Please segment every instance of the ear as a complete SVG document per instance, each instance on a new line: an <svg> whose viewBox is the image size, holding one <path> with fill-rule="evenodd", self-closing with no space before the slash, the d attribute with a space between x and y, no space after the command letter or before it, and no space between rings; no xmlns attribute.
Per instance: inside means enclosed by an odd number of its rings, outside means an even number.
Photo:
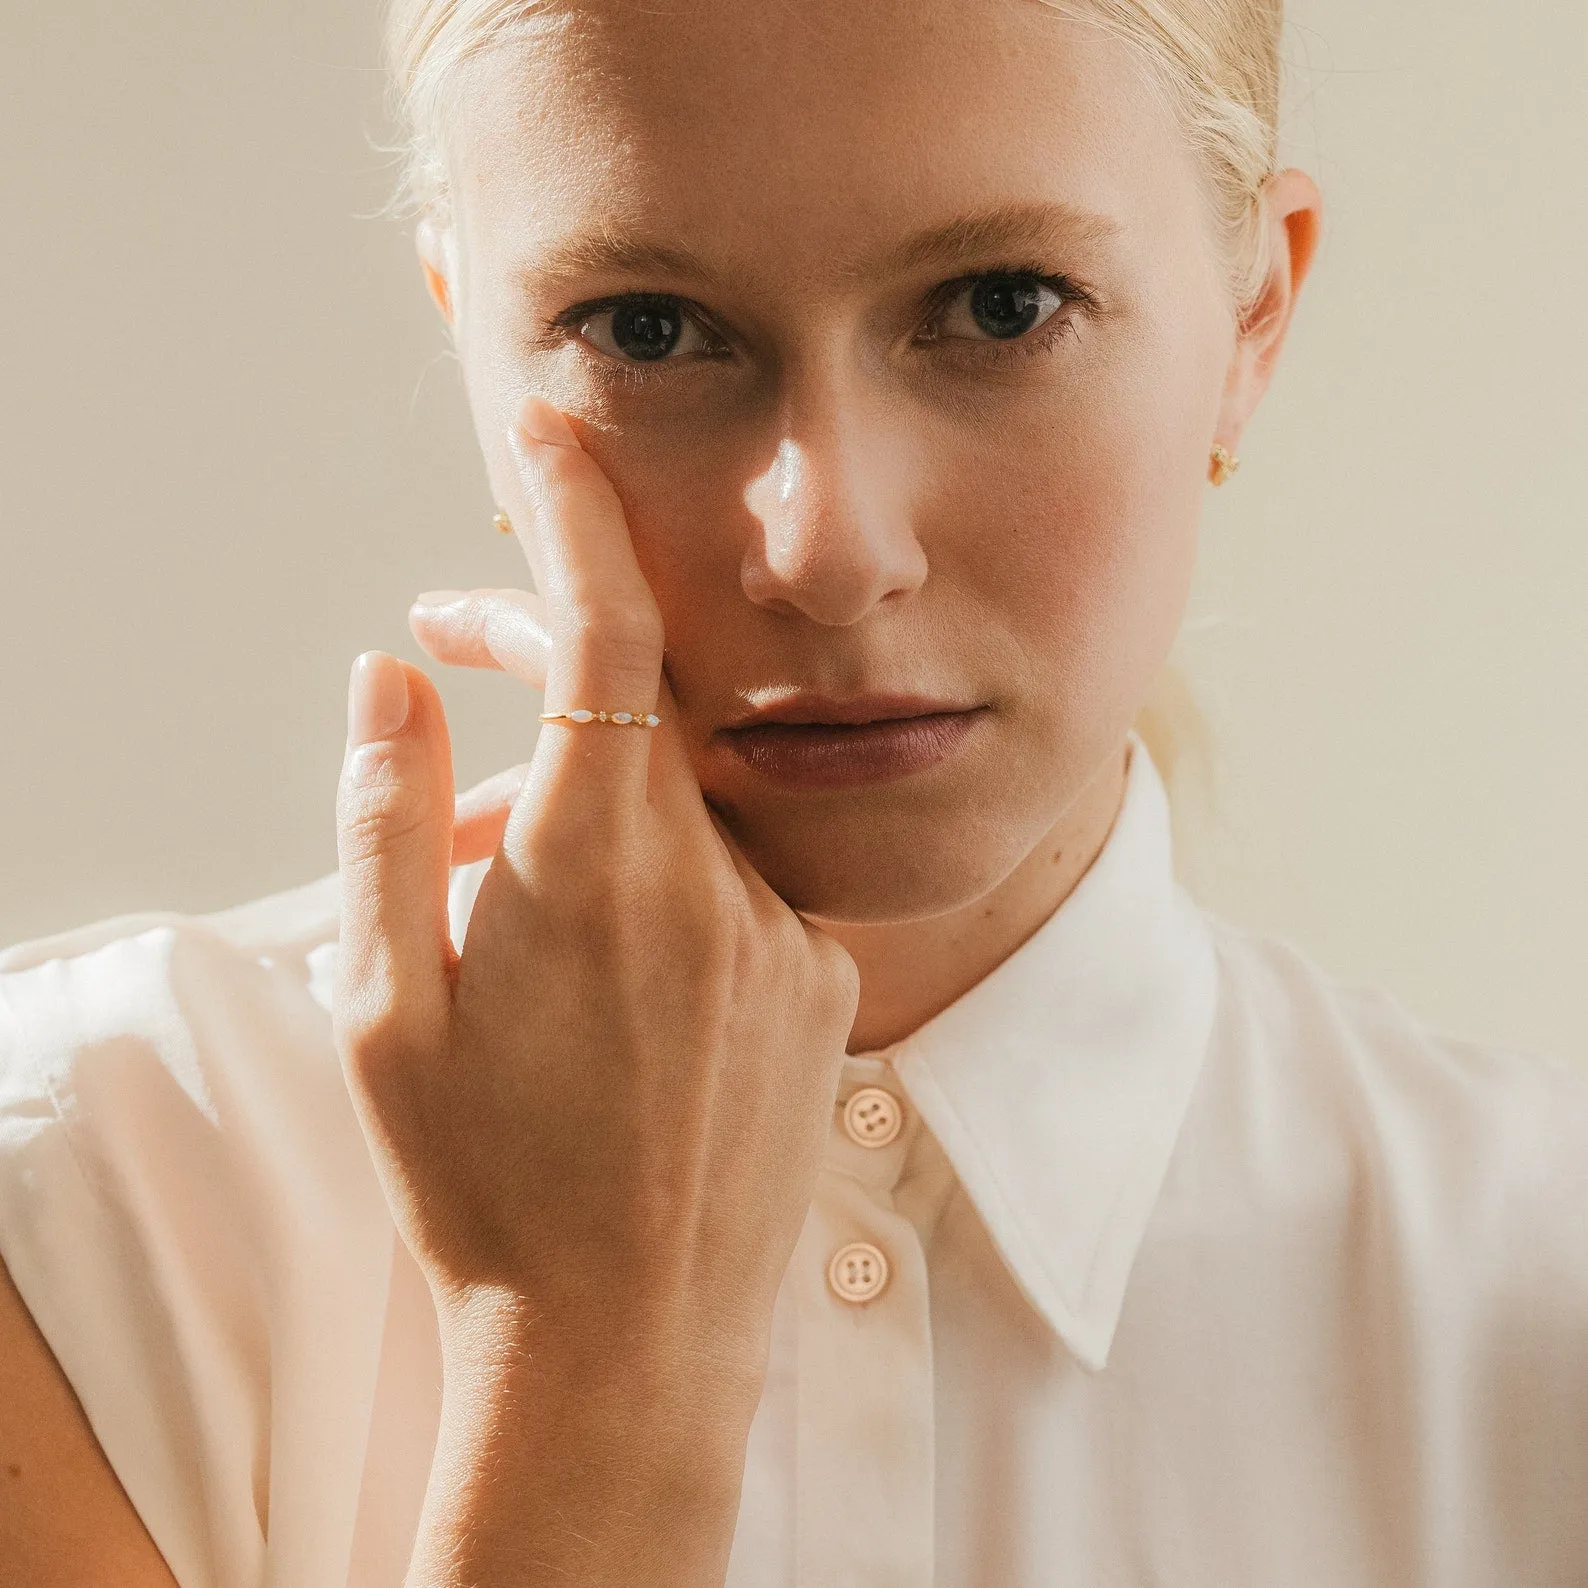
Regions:
<svg viewBox="0 0 1588 1588"><path fill-rule="evenodd" d="M452 283L454 271L450 229L441 227L433 217L426 215L416 227L416 246L428 290L450 330L455 328L454 297Z"/></svg>
<svg viewBox="0 0 1588 1588"><path fill-rule="evenodd" d="M1321 233L1322 197L1311 176L1292 167L1270 177L1260 197L1271 242L1270 269L1260 297L1239 326L1214 440L1235 453L1241 434L1269 384L1303 284L1311 268Z"/></svg>

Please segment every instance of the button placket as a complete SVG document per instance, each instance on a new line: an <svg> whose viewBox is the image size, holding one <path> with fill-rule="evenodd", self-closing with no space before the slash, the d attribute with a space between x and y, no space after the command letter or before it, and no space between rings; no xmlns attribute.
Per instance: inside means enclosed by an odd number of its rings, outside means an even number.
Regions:
<svg viewBox="0 0 1588 1588"><path fill-rule="evenodd" d="M904 1105L890 1090L877 1086L862 1086L852 1093L844 1105L842 1119L846 1135L859 1145L873 1149L884 1148L896 1139L904 1125Z"/></svg>
<svg viewBox="0 0 1588 1588"><path fill-rule="evenodd" d="M795 1582L835 1588L931 1584L933 1556L934 1404L929 1296L924 1252L913 1223L891 1204L915 1121L882 1150L858 1145L836 1119L828 1164L819 1179L789 1276L799 1300Z"/></svg>
<svg viewBox="0 0 1588 1588"><path fill-rule="evenodd" d="M880 1064L847 1071L838 1091L822 1172L836 1172L859 1182L878 1204L887 1209L921 1123Z"/></svg>
<svg viewBox="0 0 1588 1588"><path fill-rule="evenodd" d="M877 1298L887 1286L891 1271L888 1260L883 1250L868 1241L846 1243L835 1252L828 1266L828 1282L833 1291L840 1299L853 1304L863 1304Z"/></svg>

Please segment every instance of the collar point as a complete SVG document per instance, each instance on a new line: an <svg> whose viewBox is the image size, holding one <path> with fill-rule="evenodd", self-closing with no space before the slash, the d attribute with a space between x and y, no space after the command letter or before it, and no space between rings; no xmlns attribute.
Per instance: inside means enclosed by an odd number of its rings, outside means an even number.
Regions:
<svg viewBox="0 0 1588 1588"><path fill-rule="evenodd" d="M1073 1359L1081 1369L1090 1375L1100 1374L1107 1367L1112 1345L1112 1330L1106 1333L1097 1329L1088 1329L1074 1319L1049 1319Z"/></svg>

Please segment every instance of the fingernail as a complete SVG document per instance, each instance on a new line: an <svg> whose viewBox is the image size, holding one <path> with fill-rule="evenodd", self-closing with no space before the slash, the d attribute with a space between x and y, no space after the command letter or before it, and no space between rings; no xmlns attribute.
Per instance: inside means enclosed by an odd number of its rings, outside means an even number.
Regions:
<svg viewBox="0 0 1588 1588"><path fill-rule="evenodd" d="M519 413L519 426L523 433L531 439L544 443L563 446L578 446L577 439L566 418L553 404L537 396L530 396L525 401Z"/></svg>
<svg viewBox="0 0 1588 1588"><path fill-rule="evenodd" d="M462 603L466 598L466 592L455 590L445 589L424 592L420 593L412 604L416 607L441 608Z"/></svg>
<svg viewBox="0 0 1588 1588"><path fill-rule="evenodd" d="M409 703L407 681L402 666L395 658L378 651L368 651L355 658L350 679L348 707L348 745L352 747L391 737L402 727L408 715Z"/></svg>

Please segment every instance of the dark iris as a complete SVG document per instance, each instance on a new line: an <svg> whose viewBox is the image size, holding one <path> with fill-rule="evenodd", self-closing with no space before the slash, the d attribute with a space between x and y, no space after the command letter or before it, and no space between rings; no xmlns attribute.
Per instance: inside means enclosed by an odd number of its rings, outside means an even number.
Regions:
<svg viewBox="0 0 1588 1588"><path fill-rule="evenodd" d="M991 336L1001 339L1016 338L1031 329L1040 311L1040 287L1025 278L1005 276L989 276L975 284L970 302L971 311L978 325Z"/></svg>
<svg viewBox="0 0 1588 1588"><path fill-rule="evenodd" d="M677 312L660 305L641 302L620 305L613 311L612 334L615 344L627 356L637 360L652 361L666 357L677 344L682 330L682 318Z"/></svg>

